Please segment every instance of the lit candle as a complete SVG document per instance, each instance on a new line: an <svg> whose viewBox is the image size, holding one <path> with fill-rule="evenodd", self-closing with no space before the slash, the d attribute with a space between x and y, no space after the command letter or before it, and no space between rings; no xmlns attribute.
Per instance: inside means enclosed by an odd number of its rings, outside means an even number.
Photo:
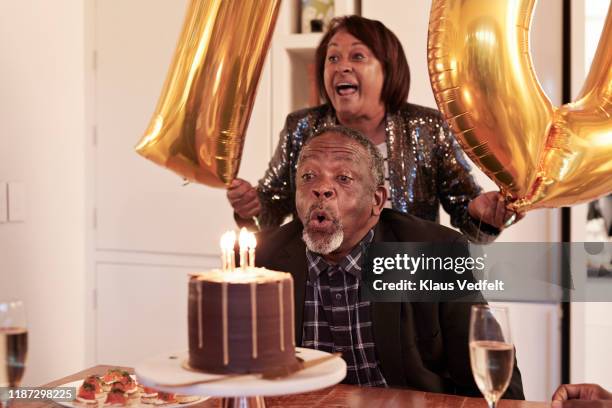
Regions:
<svg viewBox="0 0 612 408"><path fill-rule="evenodd" d="M228 257L230 270L233 271L235 270L235 254L234 250L236 239L236 235L235 231L230 231L229 234L228 245L229 243L229 255Z"/></svg>
<svg viewBox="0 0 612 408"><path fill-rule="evenodd" d="M253 233L249 233L248 238L247 247L248 245L249 257L249 267L254 268L255 268L255 253L256 241L255 234Z"/></svg>
<svg viewBox="0 0 612 408"><path fill-rule="evenodd" d="M230 231L226 231L222 236L220 242L221 247L222 251L222 268L225 272L232 269L233 247L235 239L235 233ZM234 238L232 238L232 234L234 234Z"/></svg>
<svg viewBox="0 0 612 408"><path fill-rule="evenodd" d="M240 231L239 237L240 259L240 266L243 271L246 271L247 265L247 256L249 232L243 227Z"/></svg>
<svg viewBox="0 0 612 408"><path fill-rule="evenodd" d="M222 253L221 257L222 259L222 269L223 271L227 271L228 267L227 263L226 244L226 237L227 233L223 233L220 239L220 245Z"/></svg>

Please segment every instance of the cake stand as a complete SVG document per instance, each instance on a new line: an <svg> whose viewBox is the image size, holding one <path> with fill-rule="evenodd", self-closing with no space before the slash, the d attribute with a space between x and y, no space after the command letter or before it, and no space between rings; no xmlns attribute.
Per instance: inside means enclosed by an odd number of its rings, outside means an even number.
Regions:
<svg viewBox="0 0 612 408"><path fill-rule="evenodd" d="M149 359L136 366L135 371L138 381L144 385L163 391L188 395L223 397L223 407L265 407L263 397L301 393L321 389L338 383L343 380L346 375L346 365L343 359L338 357L297 372L289 376L274 380L268 380L262 379L256 374L232 376L195 372L182 367L189 357L187 352L172 354L166 354ZM304 348L296 348L296 356L306 361L330 355L325 352ZM177 386L169 386L163 384L181 384L199 381L216 381L198 384Z"/></svg>

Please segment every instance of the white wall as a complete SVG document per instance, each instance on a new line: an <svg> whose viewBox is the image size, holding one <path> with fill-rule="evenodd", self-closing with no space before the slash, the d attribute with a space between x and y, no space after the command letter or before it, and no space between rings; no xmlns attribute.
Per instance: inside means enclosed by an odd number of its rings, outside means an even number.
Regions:
<svg viewBox="0 0 612 408"><path fill-rule="evenodd" d="M609 373L612 362L612 351L609 346L612 335L612 302L584 302L571 304L571 361L570 366L572 383L593 382L612 390L612 378ZM575 98L583 86L584 80L590 68L591 61L606 17L607 10L610 4L609 0L573 0L572 8L572 98ZM577 242L586 241L587 204L572 207L571 213L572 221L572 241ZM577 278L586 287L588 293L612 290L612 280L599 278L587 278L585 269Z"/></svg>
<svg viewBox="0 0 612 408"><path fill-rule="evenodd" d="M85 264L84 205L85 178L84 173L84 2L77 0L2 0L0 6L0 180L25 182L27 192L25 222L0 224L0 298L15 297L26 301L29 320L29 353L24 384L38 384L82 369L84 358L84 268Z"/></svg>

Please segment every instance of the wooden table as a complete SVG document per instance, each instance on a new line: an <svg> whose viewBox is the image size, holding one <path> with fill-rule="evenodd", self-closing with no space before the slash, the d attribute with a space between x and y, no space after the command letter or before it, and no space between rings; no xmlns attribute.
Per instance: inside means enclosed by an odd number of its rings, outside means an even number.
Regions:
<svg viewBox="0 0 612 408"><path fill-rule="evenodd" d="M475 408L486 408L486 404L483 398L472 398L399 389L383 388L360 387L340 384L326 389L308 393L266 398L267 407L299 408L328 407L335 408L344 407L385 408L404 407L425 408L448 407ZM89 375L102 375L112 366L98 365L75 374L44 385L46 387L52 387L84 378ZM503 400L497 408L525 408L550 407L550 403L538 402L515 401ZM14 404L13 407L48 408L57 407L57 403L49 402L23 403ZM214 398L192 406L196 408L215 408L220 407L220 399ZM124 368L128 371L133 372L131 368Z"/></svg>

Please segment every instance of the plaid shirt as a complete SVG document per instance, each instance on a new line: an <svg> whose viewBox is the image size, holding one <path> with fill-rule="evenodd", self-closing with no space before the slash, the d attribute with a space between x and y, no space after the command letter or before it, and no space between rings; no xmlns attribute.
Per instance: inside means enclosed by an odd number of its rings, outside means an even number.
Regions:
<svg viewBox="0 0 612 408"><path fill-rule="evenodd" d="M302 346L329 352L340 352L347 365L347 375L342 383L369 386L388 386L380 370L376 355L372 332L372 323L370 313L370 302L359 300L359 284L361 277L361 258L364 246L372 241L374 233L371 229L364 239L337 265L329 264L318 254L306 250L309 275L306 286Z"/></svg>

